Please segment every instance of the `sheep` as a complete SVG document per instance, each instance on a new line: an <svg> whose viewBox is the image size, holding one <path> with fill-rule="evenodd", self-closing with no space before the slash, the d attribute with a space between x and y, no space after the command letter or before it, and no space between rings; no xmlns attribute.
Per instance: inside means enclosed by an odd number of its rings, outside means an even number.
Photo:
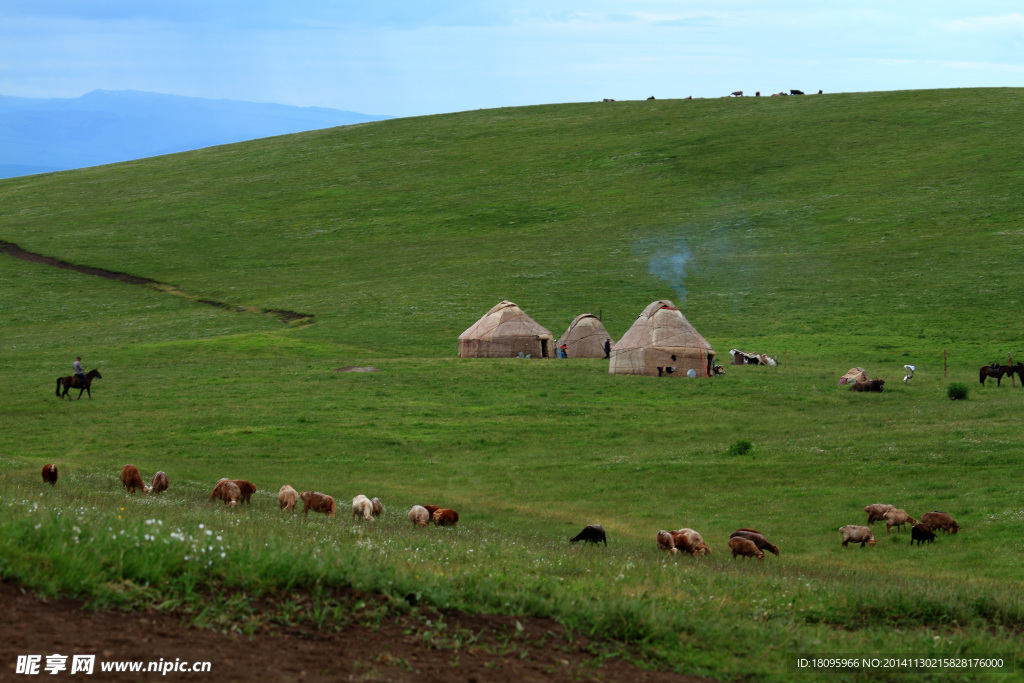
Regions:
<svg viewBox="0 0 1024 683"><path fill-rule="evenodd" d="M120 480L128 493L134 493L137 489L145 493L150 489L145 485L137 468L131 464L127 464L123 468L120 474Z"/></svg>
<svg viewBox="0 0 1024 683"><path fill-rule="evenodd" d="M441 506L433 505L422 505L427 511L432 519L434 512L441 508Z"/></svg>
<svg viewBox="0 0 1024 683"><path fill-rule="evenodd" d="M316 512L322 512L329 516L334 516L336 513L336 504L333 497L313 491L302 492L300 497L304 504L304 508L303 513L308 515L308 511L312 509Z"/></svg>
<svg viewBox="0 0 1024 683"><path fill-rule="evenodd" d="M678 550L676 548L672 534L664 530L658 530L656 537L657 545L659 550L665 550L672 554L677 554Z"/></svg>
<svg viewBox="0 0 1024 683"><path fill-rule="evenodd" d="M257 489L255 485L245 480L230 480L239 488L241 496L241 500L247 504L250 504L250 499Z"/></svg>
<svg viewBox="0 0 1024 683"><path fill-rule="evenodd" d="M353 519L357 519L361 517L366 520L373 521L372 504L369 498L361 494L354 497L352 501L352 513Z"/></svg>
<svg viewBox="0 0 1024 683"><path fill-rule="evenodd" d="M48 483L52 486L56 484L58 477L58 467L54 464L45 464L42 469L42 478L45 483Z"/></svg>
<svg viewBox="0 0 1024 683"><path fill-rule="evenodd" d="M681 535L686 539L686 543L690 548L689 552L695 557L699 555L711 555L711 549L707 546L699 533L689 528L683 528L674 532Z"/></svg>
<svg viewBox="0 0 1024 683"><path fill-rule="evenodd" d="M157 471L154 475L151 481L150 488L150 493L159 493L169 489L169 480L167 474L162 471Z"/></svg>
<svg viewBox="0 0 1024 683"><path fill-rule="evenodd" d="M408 518L415 527L423 527L427 526L430 516L426 508L419 505L413 505L408 514Z"/></svg>
<svg viewBox="0 0 1024 683"><path fill-rule="evenodd" d="M739 556L752 557L757 557L758 560L763 561L764 557L764 553L759 549L754 542L748 539L740 537L734 537L729 539L728 544L731 550L734 559Z"/></svg>
<svg viewBox="0 0 1024 683"><path fill-rule="evenodd" d="M761 550L768 551L777 556L780 554L778 547L770 543L760 532L746 528L741 528L731 534L729 538L745 538L751 541Z"/></svg>
<svg viewBox="0 0 1024 683"><path fill-rule="evenodd" d="M887 511L884 516L886 522L887 532L887 536L890 532L890 530L893 526L897 527L898 531L902 531L908 522L912 526L919 522L902 509L893 509Z"/></svg>
<svg viewBox="0 0 1024 683"><path fill-rule="evenodd" d="M237 506L242 497L241 491L237 484L227 479L223 479L217 483L214 490L211 495L211 501L215 498L223 501L228 506L233 507Z"/></svg>
<svg viewBox="0 0 1024 683"><path fill-rule="evenodd" d="M870 528L865 526L851 525L847 525L839 528L839 530L843 535L842 547L846 547L849 542L860 543L863 548L867 544L872 546L877 545Z"/></svg>
<svg viewBox="0 0 1024 683"><path fill-rule="evenodd" d="M279 503L279 508L294 513L295 511L295 507L299 499L299 493L291 486L287 484L281 486L278 497Z"/></svg>
<svg viewBox="0 0 1024 683"><path fill-rule="evenodd" d="M375 518L381 515L383 511L383 507L382 503L378 497L371 498L372 509L372 513Z"/></svg>
<svg viewBox="0 0 1024 683"><path fill-rule="evenodd" d="M894 505L884 504L873 504L865 506L864 510L868 515L867 524L872 525L876 521L884 521L886 512L895 509Z"/></svg>
<svg viewBox="0 0 1024 683"><path fill-rule="evenodd" d="M925 542L933 543L935 536L928 524L919 523L912 526L911 531L911 544L912 546L916 540L919 545Z"/></svg>
<svg viewBox="0 0 1024 683"><path fill-rule="evenodd" d="M946 513L937 511L933 511L923 514L919 522L928 525L930 529L942 528L945 533L950 534L957 534L961 527Z"/></svg>
<svg viewBox="0 0 1024 683"><path fill-rule="evenodd" d="M679 530L668 531L671 536L673 541L673 547L677 553L684 553L696 556L696 550L691 544L690 539L686 534Z"/></svg>
<svg viewBox="0 0 1024 683"><path fill-rule="evenodd" d="M459 515L455 510L444 508L440 508L434 512L432 518L435 526L455 526L459 519Z"/></svg>
<svg viewBox="0 0 1024 683"><path fill-rule="evenodd" d="M221 478L215 485L215 487L211 493L208 500L212 501L216 499L221 499L222 495L222 491L224 487L225 483L229 481L227 478Z"/></svg>
<svg viewBox="0 0 1024 683"><path fill-rule="evenodd" d="M592 524L584 527L579 534L569 540L571 543L575 543L582 540L582 541L596 544L602 542L607 546L606 532L600 524Z"/></svg>

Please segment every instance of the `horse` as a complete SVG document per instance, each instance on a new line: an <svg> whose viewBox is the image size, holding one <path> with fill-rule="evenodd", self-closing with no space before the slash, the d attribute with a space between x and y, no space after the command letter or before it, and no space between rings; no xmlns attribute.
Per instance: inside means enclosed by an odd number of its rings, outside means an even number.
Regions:
<svg viewBox="0 0 1024 683"><path fill-rule="evenodd" d="M1024 387L1024 363L1018 361L1017 363L1008 367L1010 368L1008 372L1009 375L1016 373L1022 382L1022 387Z"/></svg>
<svg viewBox="0 0 1024 683"><path fill-rule="evenodd" d="M58 377L56 381L56 396L62 400L67 395L69 390L75 388L79 388L80 392L78 398L79 400L83 392L87 392L91 400L91 391L90 389L93 379L103 379L97 368L86 373L84 385L79 376L75 375L62 377Z"/></svg>
<svg viewBox="0 0 1024 683"><path fill-rule="evenodd" d="M997 379L997 387L1000 386L1001 379L1004 375L1008 374L1012 375L1016 370L1016 366L1003 365L993 366L991 365L981 366L979 373L979 381L984 386L986 378L993 377Z"/></svg>

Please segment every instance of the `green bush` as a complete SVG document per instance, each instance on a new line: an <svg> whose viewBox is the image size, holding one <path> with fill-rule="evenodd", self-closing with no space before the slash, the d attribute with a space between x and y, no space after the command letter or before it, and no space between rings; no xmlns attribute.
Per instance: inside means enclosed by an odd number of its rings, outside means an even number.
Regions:
<svg viewBox="0 0 1024 683"><path fill-rule="evenodd" d="M744 455L750 452L753 448L753 443L748 440L741 439L736 441L730 445L728 451L730 455Z"/></svg>
<svg viewBox="0 0 1024 683"><path fill-rule="evenodd" d="M948 397L952 400L967 400L969 391L967 385L960 383L951 383L948 388Z"/></svg>

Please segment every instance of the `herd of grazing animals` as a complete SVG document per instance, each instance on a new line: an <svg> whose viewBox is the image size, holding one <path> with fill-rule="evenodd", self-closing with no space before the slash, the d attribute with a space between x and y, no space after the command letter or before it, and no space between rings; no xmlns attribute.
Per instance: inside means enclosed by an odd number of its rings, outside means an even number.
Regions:
<svg viewBox="0 0 1024 683"><path fill-rule="evenodd" d="M947 512L933 511L923 514L919 520L893 505L877 503L864 506L868 526L848 525L839 528L844 548L850 543L875 546L877 542L871 529L873 523L885 521L887 536L894 526L899 533L911 525L911 544L933 543L936 537L935 530L940 529L946 534L957 534L961 527ZM687 527L672 531L659 530L656 535L656 547L671 554L685 553L694 557L711 555L712 551L699 532ZM279 508L294 513L299 500L303 501L303 513L307 515L310 509L333 517L336 513L336 502L332 496L313 491L300 494L290 484L280 486L278 497ZM731 533L727 542L733 557L755 557L763 562L766 551L778 556L781 551L758 530L745 527ZM221 478L209 496L210 501L221 500L227 506L234 507L243 502L248 505L257 487L249 481ZM455 510L434 505L412 505L407 516L414 528L425 527L431 522L436 526L456 526L460 517ZM164 471L154 473L150 486L145 484L137 467L127 463L122 469L119 478L126 492L160 493L169 489L169 479ZM384 512L381 499L360 494L352 499L352 515L354 519L372 522ZM607 547L607 534L601 524L591 524L584 527L570 542L602 543ZM42 480L54 487L58 478L58 465L47 463L42 470Z"/></svg>

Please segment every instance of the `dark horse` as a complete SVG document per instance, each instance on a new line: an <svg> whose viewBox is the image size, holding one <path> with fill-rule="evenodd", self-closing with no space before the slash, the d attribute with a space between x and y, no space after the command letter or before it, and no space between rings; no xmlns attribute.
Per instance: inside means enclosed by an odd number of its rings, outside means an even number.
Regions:
<svg viewBox="0 0 1024 683"><path fill-rule="evenodd" d="M79 376L75 375L56 378L56 396L62 399L67 395L70 389L79 388L80 392L78 398L79 400L83 392L87 392L91 400L91 391L90 389L93 379L103 379L98 370L94 369L86 373L84 385Z"/></svg>
<svg viewBox="0 0 1024 683"><path fill-rule="evenodd" d="M986 378L993 377L997 379L997 386L1000 386L1001 378L1007 374L1012 375L1016 370L1016 366L1002 365L995 366L990 365L980 367L979 378L980 383L984 385Z"/></svg>

